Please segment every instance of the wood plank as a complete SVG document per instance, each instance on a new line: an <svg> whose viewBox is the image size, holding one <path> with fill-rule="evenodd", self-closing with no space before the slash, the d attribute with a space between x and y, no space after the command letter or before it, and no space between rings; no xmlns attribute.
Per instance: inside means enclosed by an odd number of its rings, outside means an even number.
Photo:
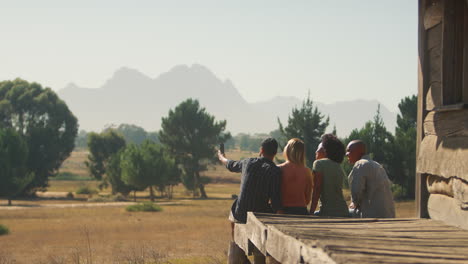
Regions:
<svg viewBox="0 0 468 264"><path fill-rule="evenodd" d="M333 259L337 259L337 263L396 263L419 264L423 263L440 264L455 264L464 263L466 264L466 260L452 260L444 259L446 260L437 259L412 257L394 256L385 256L372 254L360 253L356 253L352 254L349 252L335 252L331 255Z"/></svg>
<svg viewBox="0 0 468 264"><path fill-rule="evenodd" d="M424 18L424 28L427 30L441 23L443 18L443 7L442 0L433 0L435 1L431 1L431 2L427 8L426 7Z"/></svg>
<svg viewBox="0 0 468 264"><path fill-rule="evenodd" d="M440 137L463 136L468 137L468 109L462 109L464 110L457 111L437 112L433 111L428 113L424 121L424 129L425 135L436 135Z"/></svg>
<svg viewBox="0 0 468 264"><path fill-rule="evenodd" d="M427 182L428 186L428 189L431 194L442 194L454 198L458 201L462 203L461 207L468 207L468 182L463 180L456 177L451 177L448 179L432 175L430 175Z"/></svg>
<svg viewBox="0 0 468 264"><path fill-rule="evenodd" d="M447 253L442 255L440 254L435 254L432 252L419 252L411 251L399 248L397 249L389 248L391 249L385 248L380 248L360 247L347 245L345 246L329 246L327 250L339 252L362 253L376 255L381 255L393 257L406 257L426 259L427 258L431 259L444 260L452 260L456 261L465 260L466 262L466 255L454 255L449 252L444 252Z"/></svg>
<svg viewBox="0 0 468 264"><path fill-rule="evenodd" d="M427 180L428 190L430 194L441 194L446 195L452 197L454 196L452 182L453 182L453 178L449 178L449 179L432 175L428 175Z"/></svg>
<svg viewBox="0 0 468 264"><path fill-rule="evenodd" d="M460 202L453 198L444 195L436 194L431 194L429 198L428 207L429 213L431 218L435 219L440 220L448 224L463 228L468 230L468 210L461 210Z"/></svg>
<svg viewBox="0 0 468 264"><path fill-rule="evenodd" d="M444 0L444 8L442 50L442 101L444 105L456 104L462 102L463 68L463 54L464 8L464 2L457 0Z"/></svg>
<svg viewBox="0 0 468 264"><path fill-rule="evenodd" d="M442 92L442 88L441 82L437 81L431 83L431 86L430 86L426 95L426 110L429 111L433 111L441 107L442 105L442 95L441 97Z"/></svg>
<svg viewBox="0 0 468 264"><path fill-rule="evenodd" d="M234 233L234 240L239 247L248 255L252 253L250 248L249 247L249 242L248 238L250 233L248 230L248 226L245 224L235 224Z"/></svg>
<svg viewBox="0 0 468 264"><path fill-rule="evenodd" d="M467 252L466 248L454 248L454 250L451 248L441 246L421 247L409 247L406 245L394 244L389 247L388 244L360 244L362 243L350 245L348 243L340 241L334 241L326 248L337 247L346 247L355 248L363 251L371 249L380 250L384 250L395 251L400 252L404 254L412 253L417 254L433 254L442 257L462 259L467 257Z"/></svg>
<svg viewBox="0 0 468 264"><path fill-rule="evenodd" d="M425 48L423 52L427 53L428 52L432 50L437 49L441 51L442 48L443 24L439 24L429 29L425 32Z"/></svg>
<svg viewBox="0 0 468 264"><path fill-rule="evenodd" d="M266 242L266 248L268 253L277 260L282 263L318 263L337 263L332 259L320 248L307 246L295 237L291 236L280 231L273 226L268 226L268 238Z"/></svg>
<svg viewBox="0 0 468 264"><path fill-rule="evenodd" d="M468 137L449 137L443 138L432 135L426 135L421 143L419 153L417 160L417 172L422 173L436 175L446 178L449 178L455 176L468 182Z"/></svg>
<svg viewBox="0 0 468 264"><path fill-rule="evenodd" d="M463 103L468 104L468 3L465 2L464 15L464 41L463 46L464 44L463 51L463 85L462 89Z"/></svg>
<svg viewBox="0 0 468 264"><path fill-rule="evenodd" d="M427 47L425 65L427 76L426 80L428 88L426 95L426 109L429 111L442 106L442 33L443 25L441 24L427 31L426 36L426 43Z"/></svg>
<svg viewBox="0 0 468 264"><path fill-rule="evenodd" d="M441 222L428 219L364 219L342 218L322 218L311 216L297 216L262 214L254 214L249 212L246 230L262 229L267 228L266 242L261 239L254 239L247 234L243 239L247 239L256 243L264 243L264 245L254 244L259 248L265 247L267 253L283 263L418 263L468 263L468 232L458 228L445 225ZM257 232L257 237L261 234Z"/></svg>
<svg viewBox="0 0 468 264"><path fill-rule="evenodd" d="M468 182L458 178L452 178L452 181L453 197L464 204L460 205L465 209L467 209L468 211Z"/></svg>
<svg viewBox="0 0 468 264"><path fill-rule="evenodd" d="M426 31L423 25L424 25L423 19L426 8L426 0L418 0L418 101L417 124L417 131L416 154L418 156L421 141L422 141L424 134L422 123L426 114L426 108L424 99L428 88L427 81L425 81L425 76L427 71L425 63L426 45ZM424 174L416 173L415 189L416 207L416 217L428 217L427 206L428 193L426 188Z"/></svg>

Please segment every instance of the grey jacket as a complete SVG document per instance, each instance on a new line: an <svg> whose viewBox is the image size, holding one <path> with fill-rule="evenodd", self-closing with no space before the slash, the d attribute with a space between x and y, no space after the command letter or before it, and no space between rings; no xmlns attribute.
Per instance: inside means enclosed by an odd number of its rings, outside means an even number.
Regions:
<svg viewBox="0 0 468 264"><path fill-rule="evenodd" d="M357 161L348 177L349 184L351 191L352 200L354 204L360 207L361 213L361 217L366 218L395 218L395 209L393 197L391 189L391 183L384 168L378 163L372 160L366 155L361 158L361 160Z"/></svg>

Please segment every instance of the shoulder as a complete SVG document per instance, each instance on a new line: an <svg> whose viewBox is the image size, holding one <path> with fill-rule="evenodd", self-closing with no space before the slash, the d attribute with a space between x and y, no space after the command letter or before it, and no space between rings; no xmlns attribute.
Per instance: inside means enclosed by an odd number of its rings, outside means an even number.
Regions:
<svg viewBox="0 0 468 264"><path fill-rule="evenodd" d="M359 160L355 163L353 167L356 168L360 168L365 167L372 166L372 162L373 162L372 160L362 159Z"/></svg>
<svg viewBox="0 0 468 264"><path fill-rule="evenodd" d="M376 167L380 166L380 164L372 160L365 159L361 159L354 164L352 172L357 173L363 173L373 171Z"/></svg>
<svg viewBox="0 0 468 264"><path fill-rule="evenodd" d="M332 161L328 159L318 159L320 160L315 160L313 164L313 170L318 170L324 167L324 166L328 166L328 164Z"/></svg>
<svg viewBox="0 0 468 264"><path fill-rule="evenodd" d="M269 169L276 170L281 170L279 166L277 165L272 161L262 158L256 158L256 162L258 162L262 163L262 167Z"/></svg>

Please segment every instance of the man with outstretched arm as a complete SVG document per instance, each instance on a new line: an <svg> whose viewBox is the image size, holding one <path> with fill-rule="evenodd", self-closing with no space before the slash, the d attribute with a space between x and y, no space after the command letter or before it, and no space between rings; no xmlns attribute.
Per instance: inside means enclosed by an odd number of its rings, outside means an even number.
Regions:
<svg viewBox="0 0 468 264"><path fill-rule="evenodd" d="M278 149L278 144L276 140L272 138L267 138L261 144L259 157L246 159L237 161L227 159L224 154L218 151L218 158L226 167L229 171L241 173L241 182L239 195L232 205L229 217L231 223L232 239L228 254L228 263L250 263L245 254L234 242L234 229L235 223L246 223L247 219L247 212L275 213L281 209L280 185L281 179L281 170L273 161ZM264 263L264 256L254 254L255 258L255 263Z"/></svg>
<svg viewBox="0 0 468 264"><path fill-rule="evenodd" d="M347 146L346 155L350 164L354 164L353 168L348 177L349 184L351 192L352 200L350 207L355 212L359 211L362 218L395 218L395 209L392 191L391 190L391 183L384 168L377 162L371 160L367 153L366 146L364 142L360 140L353 140Z"/></svg>

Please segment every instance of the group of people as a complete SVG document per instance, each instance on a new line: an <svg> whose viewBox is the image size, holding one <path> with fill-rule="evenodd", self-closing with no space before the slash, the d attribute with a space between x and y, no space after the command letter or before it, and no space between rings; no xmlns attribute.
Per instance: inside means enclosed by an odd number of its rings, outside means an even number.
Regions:
<svg viewBox="0 0 468 264"><path fill-rule="evenodd" d="M342 217L391 218L395 217L395 211L393 197L391 190L391 183L383 167L368 156L365 143L360 140L352 140L347 147L333 134L323 135L315 153L315 160L311 169L306 166L305 143L297 138L290 139L284 149L283 154L286 161L278 166L273 162L277 153L278 143L274 138L267 138L261 142L259 157L252 158L236 161L227 159L224 153L218 152L218 157L228 170L241 173L241 183L240 192L231 209L229 217L233 236L235 223L247 223L247 212L256 212L286 214ZM348 177L351 194L351 203L347 205L342 192L343 182L345 175L341 165L345 155L353 168ZM239 259L240 251L232 241L229 252L229 259L233 257ZM316 211L319 199L321 206ZM243 261L229 261L234 264Z"/></svg>

